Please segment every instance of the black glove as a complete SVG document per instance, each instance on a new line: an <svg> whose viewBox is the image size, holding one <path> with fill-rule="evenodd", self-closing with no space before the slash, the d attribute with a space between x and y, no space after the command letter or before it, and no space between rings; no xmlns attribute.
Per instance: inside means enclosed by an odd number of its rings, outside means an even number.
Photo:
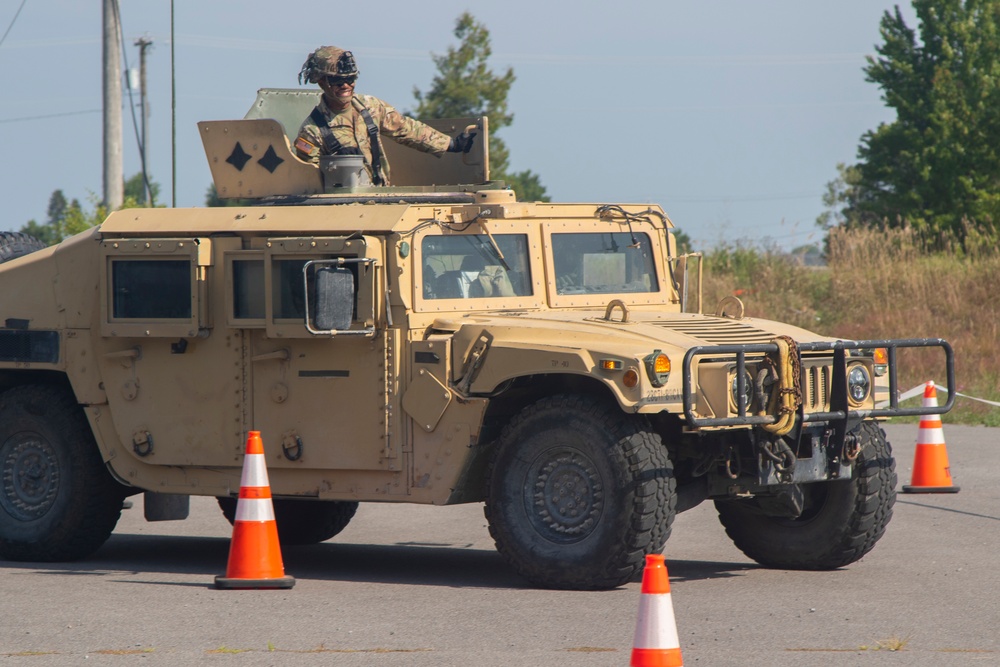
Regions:
<svg viewBox="0 0 1000 667"><path fill-rule="evenodd" d="M447 148L447 152L457 152L468 153L471 149L473 144L473 140L477 133L475 132L464 132L452 138L449 147Z"/></svg>

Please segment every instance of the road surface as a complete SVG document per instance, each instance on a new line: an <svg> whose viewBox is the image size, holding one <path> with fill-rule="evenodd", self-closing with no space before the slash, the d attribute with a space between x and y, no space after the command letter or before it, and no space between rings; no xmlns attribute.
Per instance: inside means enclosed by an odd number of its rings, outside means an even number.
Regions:
<svg viewBox="0 0 1000 667"><path fill-rule="evenodd" d="M217 591L213 579L225 570L230 529L212 499L194 499L189 521L145 523L138 495L107 544L89 561L70 564L0 564L0 665L346 665L409 666L628 665L639 597L638 583L602 593L533 590L506 567L488 536L481 505L438 507L365 504L343 534L322 545L284 549L285 570L297 579L294 589L283 591ZM832 573L765 570L744 557L727 539L709 502L679 516L665 552L685 666L889 665L893 666L1000 665L1000 483L1000 429L947 426L944 432L958 494L900 495L887 534L874 550L858 563ZM917 425L888 425L901 485L910 481Z"/></svg>

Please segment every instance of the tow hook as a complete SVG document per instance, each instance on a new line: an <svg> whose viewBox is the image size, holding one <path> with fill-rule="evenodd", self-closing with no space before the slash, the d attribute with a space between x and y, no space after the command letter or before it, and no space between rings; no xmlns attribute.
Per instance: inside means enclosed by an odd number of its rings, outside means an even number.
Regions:
<svg viewBox="0 0 1000 667"><path fill-rule="evenodd" d="M772 440L762 440L757 443L758 450L763 457L771 461L780 480L787 483L791 481L797 458L788 445L780 438L776 438Z"/></svg>
<svg viewBox="0 0 1000 667"><path fill-rule="evenodd" d="M860 454L861 444L860 439L854 434L846 434L843 447L843 457L844 461L851 462L855 461Z"/></svg>

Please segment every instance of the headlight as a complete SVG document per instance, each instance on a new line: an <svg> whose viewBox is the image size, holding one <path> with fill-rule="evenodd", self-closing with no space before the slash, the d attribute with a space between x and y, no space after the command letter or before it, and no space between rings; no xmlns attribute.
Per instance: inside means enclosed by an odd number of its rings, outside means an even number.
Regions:
<svg viewBox="0 0 1000 667"><path fill-rule="evenodd" d="M654 387L662 387L667 383L671 367L670 358L659 350L655 350L652 354L648 355L644 360L647 372L651 382Z"/></svg>
<svg viewBox="0 0 1000 667"><path fill-rule="evenodd" d="M871 388L871 379L868 371L864 366L855 364L849 368L847 380L849 399L853 404L858 405L862 404L869 396Z"/></svg>
<svg viewBox="0 0 1000 667"><path fill-rule="evenodd" d="M743 404L746 410L749 410L753 394L753 382L752 377L748 371L744 371L744 390L743 394L744 402ZM732 402L732 411L738 413L739 409L738 376L735 372L732 374L730 398Z"/></svg>

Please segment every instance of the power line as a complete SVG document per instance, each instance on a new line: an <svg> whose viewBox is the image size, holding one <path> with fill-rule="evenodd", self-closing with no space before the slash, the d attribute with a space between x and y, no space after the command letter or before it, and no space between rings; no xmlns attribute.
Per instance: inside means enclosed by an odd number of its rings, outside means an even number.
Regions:
<svg viewBox="0 0 1000 667"><path fill-rule="evenodd" d="M78 115L94 113L100 113L103 109L91 109L73 112L63 112L55 114L49 114L15 118L5 119L0 119L0 124L38 120L56 118L64 118L69 115Z"/></svg>
<svg viewBox="0 0 1000 667"><path fill-rule="evenodd" d="M858 52L836 53L794 53L701 55L632 53L618 54L615 61L655 66L795 66L852 65L865 63L865 58L873 54ZM188 33L175 36L177 45L235 51L252 51L258 53L283 53L298 54L302 52L302 43L293 41L259 40L251 38L229 37ZM519 52L493 52L491 61L514 64L561 65L601 64L607 61L606 54ZM366 59L391 60L426 60L435 52L422 49L357 45L351 50L358 54L363 54ZM46 39L20 41L15 44L19 47L33 47L94 42L91 38L79 38L71 41ZM149 38L160 43L169 45L173 42L168 35L151 32Z"/></svg>
<svg viewBox="0 0 1000 667"><path fill-rule="evenodd" d="M25 5L27 0L22 0L21 4L18 9L11 21L8 27L0 39L0 46L1 46L11 31Z"/></svg>
<svg viewBox="0 0 1000 667"><path fill-rule="evenodd" d="M749 202L757 202L787 200L818 199L822 197L822 193L790 193L786 194L777 194L734 196L727 196L723 195L711 197L699 198L690 198L686 197L670 198L666 201L672 202L685 203L726 203Z"/></svg>
<svg viewBox="0 0 1000 667"><path fill-rule="evenodd" d="M139 128L135 113L135 105L130 77L128 76L129 68L126 45L121 20L119 0L112 0L112 8L115 14L118 31L118 39L120 44L129 98L129 105L134 132L139 151L142 175L144 187L147 193L151 192L146 161L145 136L140 137ZM123 76L121 71L118 76Z"/></svg>

